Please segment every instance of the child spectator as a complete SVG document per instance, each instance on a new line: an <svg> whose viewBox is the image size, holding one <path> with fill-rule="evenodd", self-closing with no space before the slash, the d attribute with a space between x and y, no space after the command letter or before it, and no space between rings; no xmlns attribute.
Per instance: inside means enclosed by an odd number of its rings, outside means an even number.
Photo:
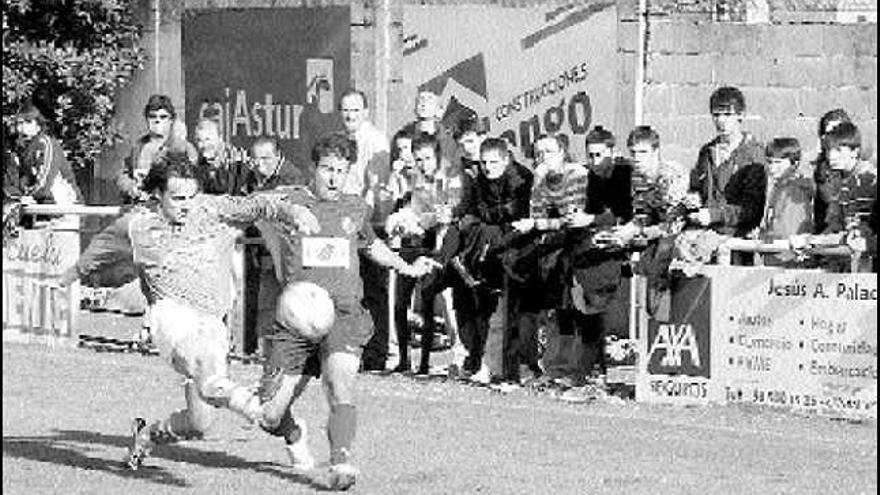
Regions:
<svg viewBox="0 0 880 495"><path fill-rule="evenodd" d="M814 184L808 175L809 171L801 167L801 147L796 138L775 138L766 148L768 179L767 198L765 212L761 222L761 238L767 240L786 239L792 235L808 233L812 231L812 204L814 192Z"/></svg>
<svg viewBox="0 0 880 495"><path fill-rule="evenodd" d="M836 239L856 247L865 248L858 240L869 238L871 234L867 220L876 197L877 169L868 162L858 159L862 141L859 130L853 123L841 123L824 136L823 147L827 151L829 171L825 181L817 189L816 201L822 203L816 210L825 212L824 218L815 218L814 231L830 239ZM832 259L822 263L828 270L843 271L846 265Z"/></svg>
<svg viewBox="0 0 880 495"><path fill-rule="evenodd" d="M794 235L809 234L812 230L812 221L813 199L815 188L813 180L809 177L810 171L801 166L801 146L795 138L775 138L766 148L768 178L767 199L765 210L760 226L760 237L766 241L788 239ZM795 267L791 253L781 253L765 260L765 264L783 264L787 266Z"/></svg>
<svg viewBox="0 0 880 495"><path fill-rule="evenodd" d="M741 128L746 108L745 99L740 90L733 87L721 87L710 96L710 109L717 133L717 137L701 148L697 162L690 175L690 190L699 194L703 207L698 213L691 214L691 219L701 225L709 227L722 234L745 237L759 226L764 209L766 185L764 146Z"/></svg>
<svg viewBox="0 0 880 495"><path fill-rule="evenodd" d="M826 181L830 169L828 161L827 153L824 146L824 138L833 128L842 123L851 123L852 121L847 112L841 108L837 108L827 112L819 119L818 130L819 144L817 153L813 163L813 178L817 188L822 187ZM813 219L824 219L826 214L825 208L825 203L818 201L814 201Z"/></svg>

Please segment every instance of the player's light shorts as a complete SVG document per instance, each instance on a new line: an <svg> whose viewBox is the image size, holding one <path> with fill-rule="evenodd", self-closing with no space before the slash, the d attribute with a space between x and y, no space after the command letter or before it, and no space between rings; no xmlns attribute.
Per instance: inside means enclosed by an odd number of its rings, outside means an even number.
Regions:
<svg viewBox="0 0 880 495"><path fill-rule="evenodd" d="M185 304L166 297L157 301L150 310L150 324L153 340L162 355L169 359L173 368L180 373L191 378L205 378L217 375L225 376L227 372L227 359L229 336L228 328L219 317L208 315Z"/></svg>
<svg viewBox="0 0 880 495"><path fill-rule="evenodd" d="M318 341L309 340L293 330L283 328L276 322L264 337L265 360L264 375L276 375L280 372L289 375L307 375L316 377L320 376L322 359L330 354L340 352L351 354L360 359L363 347L372 336L372 325L366 311L358 304L348 306L337 306L335 323L328 334L322 339Z"/></svg>

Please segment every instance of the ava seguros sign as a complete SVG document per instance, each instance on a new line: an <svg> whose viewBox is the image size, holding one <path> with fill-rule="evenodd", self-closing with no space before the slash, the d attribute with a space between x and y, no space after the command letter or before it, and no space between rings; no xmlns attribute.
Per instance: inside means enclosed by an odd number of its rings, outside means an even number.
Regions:
<svg viewBox="0 0 880 495"><path fill-rule="evenodd" d="M540 133L557 132L569 139L573 155L580 160L585 157L583 136L594 123L610 127L614 124L617 97L614 83L617 70L616 45L617 20L614 2L597 2L585 5L510 8L474 5L460 6L406 5L404 11L403 85L406 94L415 94L420 90L430 90L439 95L446 109L443 120L452 127L463 113L474 113L488 123L491 134L503 136L515 144L521 157Z"/></svg>
<svg viewBox="0 0 880 495"><path fill-rule="evenodd" d="M646 351L637 387L637 399L648 402L707 402L712 398L709 383L711 372L710 338L711 282L707 277L681 279L673 290L668 321L649 320L643 347Z"/></svg>
<svg viewBox="0 0 880 495"><path fill-rule="evenodd" d="M311 145L317 137L336 128L340 124L335 113L339 95L349 86L350 66L350 12L348 6L307 8L303 7L188 10L182 21L182 41L187 127L191 134L198 119L207 116L220 120L224 141L236 148L246 150L259 137L269 137L277 140L283 154L300 166L308 162Z"/></svg>

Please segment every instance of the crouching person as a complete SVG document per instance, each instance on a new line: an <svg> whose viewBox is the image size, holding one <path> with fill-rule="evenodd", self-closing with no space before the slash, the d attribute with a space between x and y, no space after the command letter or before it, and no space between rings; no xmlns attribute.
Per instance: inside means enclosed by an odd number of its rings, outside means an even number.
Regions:
<svg viewBox="0 0 880 495"><path fill-rule="evenodd" d="M362 296L358 251L362 249L379 264L393 268L405 276L420 277L438 265L425 257L408 264L377 238L369 222L370 208L361 195L344 194L345 180L356 154L345 135L331 134L319 140L311 152L316 168L314 189L296 188L282 193L288 203L307 205L320 224L320 234L297 238L273 231L274 225L264 223L260 226L276 266L276 273L286 286L277 303L275 325L265 338L266 356L260 394L263 405L261 425L268 432L284 439L294 467L308 470L316 464L308 448L305 423L293 415L293 404L311 378L321 376L329 407L327 429L330 448L330 489L347 489L355 483L358 472L351 462L351 451L358 419L354 402L355 383L363 348L370 338L372 331L368 314L360 303Z"/></svg>
<svg viewBox="0 0 880 495"><path fill-rule="evenodd" d="M186 408L172 413L167 418L150 423L142 418L135 418L128 462L130 468L136 470L156 445L202 438L213 422L213 410L218 407L230 409L252 420L260 416L259 404L247 389L229 379L227 361L229 332L222 318L232 309L232 252L241 228L258 219L274 219L283 223L289 232L292 228L307 232L317 231L317 222L304 207L275 201L271 198L237 198L199 194L199 184L194 167L185 155L168 153L152 165L143 182L143 190L158 200L148 206L137 206L96 236L74 266L62 277L61 284L65 285L128 257L139 270L142 289L151 309L151 327L160 353L169 360L175 370L187 378L185 388Z"/></svg>

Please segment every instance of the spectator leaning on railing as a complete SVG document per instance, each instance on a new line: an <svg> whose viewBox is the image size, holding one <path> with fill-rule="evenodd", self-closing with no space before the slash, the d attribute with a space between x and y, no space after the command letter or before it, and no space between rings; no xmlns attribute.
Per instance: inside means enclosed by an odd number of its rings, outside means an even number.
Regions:
<svg viewBox="0 0 880 495"><path fill-rule="evenodd" d="M868 242L874 234L869 225L870 214L876 200L877 170L871 163L859 159L861 144L861 136L858 128L853 123L841 123L826 134L822 143L827 154L829 170L826 180L817 189L816 202L821 204L815 211L825 211L825 217L815 219L814 232L822 236L813 238L813 242L828 244L846 244L858 251L865 251L868 256L876 256L876 251L867 252L870 243L876 247L876 242ZM820 262L825 269L836 271L844 271L843 260L826 259Z"/></svg>
<svg viewBox="0 0 880 495"><path fill-rule="evenodd" d="M777 240L789 240L792 236L809 234L812 230L813 199L815 192L815 185L811 177L811 171L801 165L801 147L796 138L776 138L768 144L766 148L768 183L765 209L759 229L759 238L766 242ZM798 261L793 253L787 252L766 257L764 264L790 267L794 268L798 266Z"/></svg>
<svg viewBox="0 0 880 495"><path fill-rule="evenodd" d="M567 286L560 259L570 238L578 234L575 229L588 226L594 218L584 212L587 199L587 171L582 164L571 162L562 139L556 134L539 136L534 145L536 164L530 203L530 217L514 222L513 226L520 235L505 255L505 268L509 276L508 323L505 354L505 373L508 380L519 381L521 364L527 366L536 378L544 373L538 364L538 328L540 311L560 308L564 291Z"/></svg>

